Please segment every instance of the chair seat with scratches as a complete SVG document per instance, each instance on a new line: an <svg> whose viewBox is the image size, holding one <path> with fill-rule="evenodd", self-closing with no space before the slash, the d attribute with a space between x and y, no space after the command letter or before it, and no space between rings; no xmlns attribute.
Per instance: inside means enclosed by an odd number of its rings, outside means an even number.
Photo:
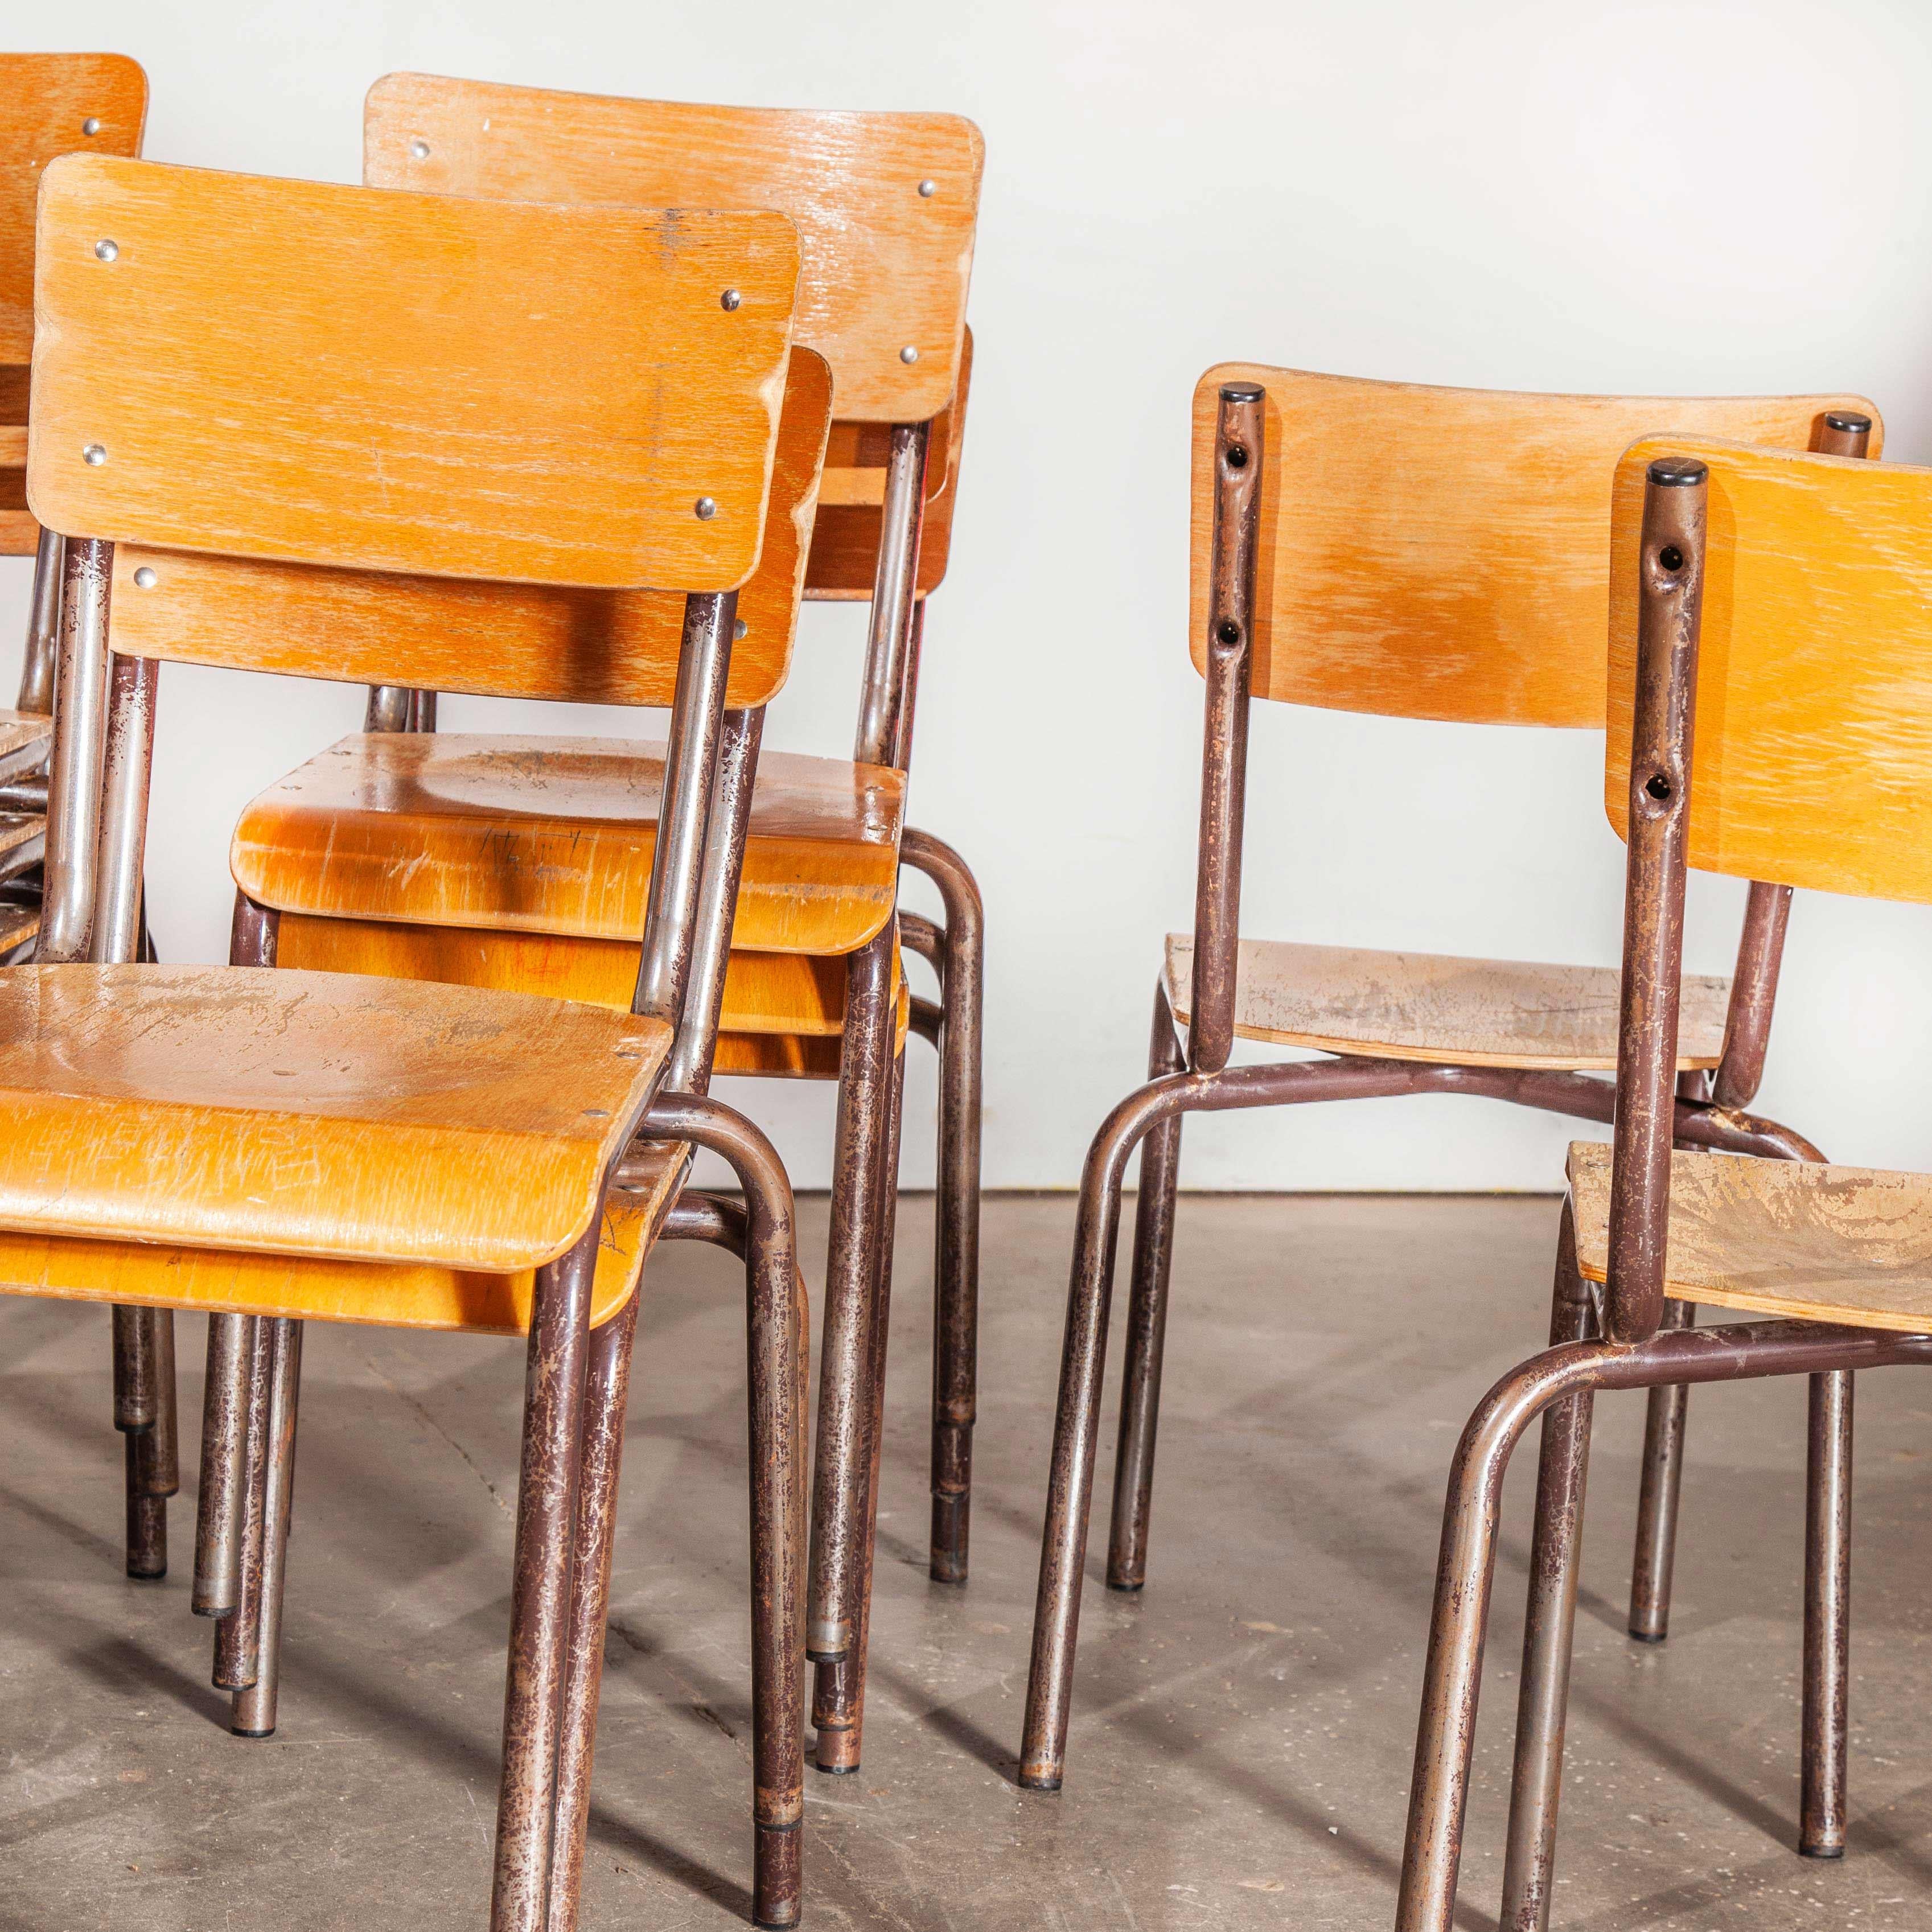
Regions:
<svg viewBox="0 0 1932 1932"><path fill-rule="evenodd" d="M938 1581L965 1580L975 1394L981 913L976 885L956 853L904 824L904 790L925 607L948 561L972 353L965 315L983 149L977 128L956 116L754 110L614 98L400 73L376 82L365 105L364 182L385 188L577 203L776 208L796 220L803 250L796 336L831 364L835 421L802 572L806 597L872 602L866 666L853 759L777 756L762 761L748 802L742 879L721 1006L716 1072L834 1077L840 1084L814 1476L808 1652L818 1668L813 1709L820 1768L849 1773L859 1764L904 1044L913 1022L940 1051L930 1573ZM625 1000L635 973L636 911L650 869L662 748L649 742L435 732L436 693L463 687L453 664L496 646L457 596L386 583L370 586L398 627L446 640L402 682L371 692L366 733L321 754L251 804L236 830L232 867L242 892L277 914L282 963ZM622 678L622 614L584 610L548 646L580 661L582 698L642 702ZM740 598L737 653L748 664L790 644L752 585ZM928 874L946 907L944 924L896 913L902 862ZM940 1000L914 1003L901 967L901 934L938 973Z"/></svg>
<svg viewBox="0 0 1932 1932"><path fill-rule="evenodd" d="M1621 452L1649 430L1738 436L1788 448L1876 454L1880 434L1869 404L1848 395L1702 399L1552 395L1424 388L1237 363L1209 370L1193 397L1190 652L1208 686L1193 932L1169 938L1155 996L1148 1083L1115 1107L1090 1148L1081 1188L1019 1777L1028 1786L1057 1790L1063 1780L1115 1246L1126 1163L1140 1150L1131 1290L1106 1583L1116 1590L1144 1586L1182 1120L1187 1112L1404 1094L1466 1094L1606 1121L1616 1108L1619 987L1616 968L1389 952L1240 932L1247 722L1252 700L1464 724L1587 728L1604 723L1612 478ZM1760 1077L1790 895L1762 881L1751 886L1735 974L1683 982L1676 1132L1684 1142L1805 1159L1817 1151L1791 1130L1745 1114ZM1683 1431L1683 1390L1659 1390L1647 1444L1630 1623L1634 1636L1664 1634ZM1229 1066L1235 1039L1314 1050L1325 1058Z"/></svg>
<svg viewBox="0 0 1932 1932"><path fill-rule="evenodd" d="M1460 1441L1450 1474L1396 1923L1400 1932L1450 1932L1455 1909L1504 1480L1514 1449L1540 1415L1542 1430L1500 1923L1537 1932L1550 1922L1592 1420L1597 1392L1804 1374L1810 1380L1798 1848L1813 1857L1840 1858L1847 1850L1852 1433L1856 1371L1932 1361L1932 1177L1673 1148L1684 896L1691 869L1838 895L1932 903L1932 710L1923 669L1932 649L1932 472L1685 436L1652 435L1626 452L1615 475L1605 804L1628 846L1617 1114L1611 1144L1573 1146L1555 1272L1550 1348L1505 1374L1478 1406ZM1693 1330L1668 1322L1672 1303L1708 1304L1760 1318Z"/></svg>
<svg viewBox="0 0 1932 1932"><path fill-rule="evenodd" d="M830 414L826 370L790 343L798 238L784 216L515 206L68 156L47 168L40 191L29 500L66 553L41 958L0 971L0 1276L13 1292L112 1302L152 1427L164 1361L147 1316L180 1307L211 1312L212 1399L220 1406L230 1349L265 1398L205 1438L195 1607L217 1618L216 1682L235 1691L234 1729L256 1736L273 1730L303 1324L344 1320L529 1336L492 1923L533 1931L574 1920L626 1389L640 1276L694 1145L723 1152L745 1179L752 1381L755 1912L774 1924L797 1920L804 1716L794 1636L803 1610L801 1306L784 1172L760 1135L705 1094L734 857L728 827L715 824L737 596L771 560L791 604ZM586 598L638 603L633 673L673 706L664 812L634 998L619 1007L482 988L274 970L273 915L242 904L243 969L134 964L159 666L174 660L365 683L415 672L424 646L356 615L371 572L504 602L502 633L530 644L529 607L563 623ZM568 695L570 664L506 645L466 658L455 682L478 692ZM301 579L318 621L307 628L208 621L278 572ZM759 701L784 672L783 649L739 679ZM766 607L789 638L784 589Z"/></svg>

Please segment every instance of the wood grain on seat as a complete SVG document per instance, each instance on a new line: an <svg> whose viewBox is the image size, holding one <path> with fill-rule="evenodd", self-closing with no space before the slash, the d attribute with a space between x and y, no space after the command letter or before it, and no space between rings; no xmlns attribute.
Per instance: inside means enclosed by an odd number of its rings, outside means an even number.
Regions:
<svg viewBox="0 0 1932 1932"><path fill-rule="evenodd" d="M1932 1176L1708 1153L1673 1154L1665 1292L1677 1299L1781 1316L1902 1330L1932 1332ZM1568 1166L1580 1272L1593 1281L1606 1278L1612 1150L1605 1143L1576 1142L1570 1148Z"/></svg>
<svg viewBox="0 0 1932 1932"><path fill-rule="evenodd" d="M674 694L685 611L682 593L490 583L158 551L123 543L116 548L112 610L115 645L122 653L355 682L376 664L388 681L430 688L591 704L669 706ZM795 350L788 367L762 551L756 572L741 589L726 701L739 708L764 704L782 687L790 670L799 598L831 406L831 376L823 358Z"/></svg>
<svg viewBox="0 0 1932 1932"><path fill-rule="evenodd" d="M1739 446L1694 436L1658 436L1635 445L1616 472L1609 725L1605 771L1605 807L1621 835L1628 813L1642 499L1648 462L1666 454L1702 458L1709 468L1706 551L1687 857L1692 867L1798 887L1927 902L1932 896L1932 469Z"/></svg>
<svg viewBox="0 0 1932 1932"><path fill-rule="evenodd" d="M512 1272L554 1259L589 1225L609 1162L628 1132L670 1041L664 1024L590 1006L466 988L266 969L38 964L0 974L0 1100L10 1130L0 1140L0 1223L18 1232Z"/></svg>
<svg viewBox="0 0 1932 1932"><path fill-rule="evenodd" d="M70 154L49 164L40 187L28 501L41 521L67 535L346 568L610 588L722 592L742 584L758 563L798 274L798 234L784 214L557 207L398 194ZM385 681L393 665L353 668L358 681Z"/></svg>
<svg viewBox="0 0 1932 1932"><path fill-rule="evenodd" d="M52 719L44 714L0 710L0 758L5 758L33 745L50 744L52 734Z"/></svg>
<svg viewBox="0 0 1932 1932"><path fill-rule="evenodd" d="M0 1232L0 1293L508 1336L526 1333L534 1297L534 1269L500 1274L430 1264L392 1264ZM633 1156L630 1184L607 1194L592 1288L591 1326L600 1325L621 1310L638 1287L650 1246L683 1170L683 1148L652 1148L647 1166Z"/></svg>
<svg viewBox="0 0 1932 1932"><path fill-rule="evenodd" d="M584 94L400 72L377 80L364 103L364 180L370 185L452 196L672 208L757 208L779 211L796 224L802 248L796 337L832 364L840 418L889 423L929 421L954 395L978 208L984 141L971 122L946 114L751 109Z"/></svg>
<svg viewBox="0 0 1932 1932"><path fill-rule="evenodd" d="M1615 1069L1617 1061L1619 974L1616 968L1527 963L1243 939L1238 951L1236 1030L1238 1036L1346 1054L1442 1064L1578 1070ZM1721 1057L1730 981L1722 977L1684 976L1677 1066L1683 1070L1714 1066ZM1166 964L1168 997L1177 1017L1184 1021L1191 1001L1193 940L1185 934L1168 936Z"/></svg>
<svg viewBox="0 0 1932 1932"><path fill-rule="evenodd" d="M1622 398L1465 390L1368 381L1245 364L1210 369L1194 394L1190 647L1197 669L1204 664L1217 394L1224 382L1255 382L1265 389L1265 446L1251 679L1254 695L1345 710L1485 723L1600 728L1606 707L1604 633L1610 604L1610 482L1622 453L1638 438L1661 431L1809 449L1826 411L1850 409L1874 417L1870 455L1880 454L1882 430L1871 404L1853 395L1714 398Z"/></svg>
<svg viewBox="0 0 1932 1932"><path fill-rule="evenodd" d="M663 746L633 740L380 733L346 738L250 802L234 833L230 862L238 885L253 898L283 911L622 940L634 952L641 936L663 776ZM903 776L892 770L774 753L761 755L734 940L743 950L836 954L854 950L880 930L894 904L904 795Z"/></svg>

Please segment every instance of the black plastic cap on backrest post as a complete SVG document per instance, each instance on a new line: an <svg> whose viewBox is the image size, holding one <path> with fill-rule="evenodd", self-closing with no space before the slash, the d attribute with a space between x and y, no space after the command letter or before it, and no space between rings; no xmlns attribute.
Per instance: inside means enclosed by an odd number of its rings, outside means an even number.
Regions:
<svg viewBox="0 0 1932 1932"><path fill-rule="evenodd" d="M1824 419L1826 426L1835 430L1852 434L1868 434L1874 427L1872 418L1862 413L1834 411L1826 413Z"/></svg>
<svg viewBox="0 0 1932 1932"><path fill-rule="evenodd" d="M1654 460L1648 466L1648 476L1650 484L1660 487L1692 487L1703 482L1707 475L1707 466L1700 460L1686 458L1666 457Z"/></svg>
<svg viewBox="0 0 1932 1932"><path fill-rule="evenodd" d="M1220 398L1224 404L1238 404L1253 403L1261 400L1264 392L1261 385L1249 382L1236 382L1222 385L1220 392Z"/></svg>

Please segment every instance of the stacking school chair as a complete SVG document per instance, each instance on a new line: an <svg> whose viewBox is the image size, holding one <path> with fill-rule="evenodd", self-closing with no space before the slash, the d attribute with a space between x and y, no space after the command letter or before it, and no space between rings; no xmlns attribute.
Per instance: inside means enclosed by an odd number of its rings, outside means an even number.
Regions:
<svg viewBox="0 0 1932 1932"><path fill-rule="evenodd" d="M147 78L136 62L118 54L0 54L0 554L36 558L25 656L16 708L0 712L0 962L22 956L38 932L45 814L45 764L52 738L53 667L62 565L59 538L36 524L25 496L30 357L33 345L34 211L40 172L55 155L74 151L130 157L140 152L147 103Z"/></svg>
<svg viewBox="0 0 1932 1932"><path fill-rule="evenodd" d="M789 1188L767 1142L701 1090L727 939L733 830L715 812L739 593L759 562L787 386L798 238L784 217L515 206L67 157L49 166L41 190L28 495L36 517L67 542L41 960L0 972L0 1277L14 1292L228 1315L266 1371L271 1400L208 1473L246 1504L218 1564L229 1603L219 1636L244 1730L272 1725L303 1322L336 1319L530 1336L492 1924L520 1929L569 1922L581 1850L572 1784L587 1775L627 1346L641 1266L694 1144L721 1150L745 1182L751 1310L756 1910L766 1923L796 1922L802 1801L802 1355ZM433 646L399 630L370 582L430 580L452 605L487 608L494 654L459 628L444 645L443 681L470 689L540 692L570 674L572 641L611 599L634 608L634 664L676 668L664 810L635 996L622 1010L487 989L297 971L132 965L158 665L176 660L362 682L421 675ZM830 410L825 371L802 356L801 410L814 473ZM297 579L326 624L282 622ZM262 959L273 921L244 908Z"/></svg>
<svg viewBox="0 0 1932 1932"><path fill-rule="evenodd" d="M897 1160L897 1086L910 1007L896 951L900 930L938 970L943 1005L920 1002L920 1026L941 1048L932 1574L951 1582L966 1576L976 1346L980 904L970 872L939 842L902 828L925 598L944 574L956 496L970 355L964 320L982 155L977 129L956 116L746 110L600 98L402 74L377 82L366 102L364 181L385 188L578 203L776 208L796 221L803 248L797 338L831 363L836 421L805 574L807 596L872 599L870 635L854 760L768 756L752 794L716 1070L841 1079L820 1396L808 1652L817 1664L818 1763L832 1772L857 1768ZM253 802L236 830L232 866L241 891L280 915L280 958L299 966L512 988L622 1004L634 976L638 901L651 864L662 748L631 740L435 734L433 680L372 692L365 734L343 741ZM902 860L936 880L948 911L944 926L894 914ZM718 1204L693 1199L672 1232L712 1236L727 1226ZM741 655L771 647L755 620L739 643ZM580 698L625 698L586 684Z"/></svg>
<svg viewBox="0 0 1932 1932"><path fill-rule="evenodd" d="M1610 479L1622 450L1659 426L1790 447L1877 448L1870 406L1854 398L1675 399L1578 397L1432 388L1232 364L1205 375L1194 394L1191 640L1208 694L1194 934L1171 937L1155 1000L1149 1082L1114 1108L1090 1148L1082 1181L1020 1770L1023 1785L1057 1790L1063 1773L1123 1171L1136 1146L1142 1149L1107 1583L1121 1591L1143 1587L1181 1124L1185 1113L1426 1092L1472 1094L1604 1121L1612 1115L1618 983L1616 970L1248 940L1238 936L1246 723L1252 697L1417 718L1577 728L1602 722ZM1687 1141L1803 1158L1816 1151L1795 1133L1744 1114L1760 1074L1790 895L1766 883L1753 886L1735 977L1685 982L1676 1132ZM1633 1628L1662 1634L1683 1430L1682 1392L1658 1399L1647 1450ZM1318 1049L1326 1058L1229 1068L1236 1037Z"/></svg>
<svg viewBox="0 0 1932 1932"><path fill-rule="evenodd" d="M1544 1419L1502 1922L1540 1928L1548 1915L1590 1423L1594 1391L1802 1374L1810 1377L1801 1846L1829 1856L1844 1850L1852 1371L1932 1359L1932 1177L1672 1150L1672 1074L1689 1021L1679 996L1682 904L1689 868L1864 897L1932 902L1932 712L1923 670L1932 646L1932 472L1672 435L1638 442L1616 471L1605 804L1628 849L1616 1115L1612 1144L1574 1145L1556 1269L1551 1347L1502 1378L1472 1416L1453 1463L1428 1657L1397 1924L1406 1932L1447 1932L1451 1920L1502 1480L1513 1448L1539 1414ZM1665 1318L1672 1298L1780 1318L1685 1332Z"/></svg>

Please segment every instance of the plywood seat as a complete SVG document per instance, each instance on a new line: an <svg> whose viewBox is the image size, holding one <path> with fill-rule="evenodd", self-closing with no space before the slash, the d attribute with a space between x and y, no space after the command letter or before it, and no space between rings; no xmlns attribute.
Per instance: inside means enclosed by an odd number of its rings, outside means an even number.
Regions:
<svg viewBox="0 0 1932 1932"><path fill-rule="evenodd" d="M1345 1054L1454 1064L1570 1070L1614 1070L1618 1057L1618 974L1616 968L1538 964L1243 939L1238 952L1235 1032L1240 1037ZM1714 1066L1721 1056L1730 983L1727 978L1687 976L1683 981L1678 1066L1684 1070ZM1166 950L1167 994L1177 1018L1186 1022L1192 990L1192 935L1169 934Z"/></svg>
<svg viewBox="0 0 1932 1932"><path fill-rule="evenodd" d="M1932 1175L1681 1151L1672 1156L1665 1292L1677 1299L1766 1313L1916 1333L1932 1331ZM1604 1143L1573 1144L1568 1166L1580 1271L1599 1282L1606 1279L1612 1150Z"/></svg>
<svg viewBox="0 0 1932 1932"><path fill-rule="evenodd" d="M230 859L236 882L252 898L284 913L627 941L634 950L643 926L663 775L663 746L629 740L462 734L376 734L346 738L252 802L237 826ZM761 754L733 944L745 951L833 956L856 950L880 931L894 904L904 784L896 770L769 752Z"/></svg>
<svg viewBox="0 0 1932 1932"><path fill-rule="evenodd" d="M662 1023L594 1007L501 992L283 970L145 966L30 965L0 974L0 1226L17 1237L73 1238L88 1250L114 1241L512 1274L554 1259L589 1226L608 1165L630 1129L670 1042ZM28 1288L34 1276L16 1258L10 1272Z"/></svg>
<svg viewBox="0 0 1932 1932"><path fill-rule="evenodd" d="M51 746L53 725L51 717L34 712L0 710L0 759L10 759L14 754L32 746Z"/></svg>

